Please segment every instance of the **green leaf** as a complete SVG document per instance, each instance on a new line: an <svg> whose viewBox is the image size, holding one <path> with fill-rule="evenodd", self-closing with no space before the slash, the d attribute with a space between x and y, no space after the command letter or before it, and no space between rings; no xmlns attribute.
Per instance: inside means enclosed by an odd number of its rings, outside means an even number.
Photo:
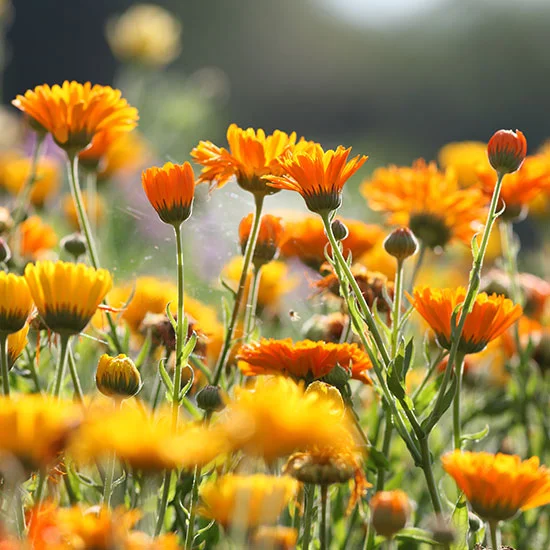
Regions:
<svg viewBox="0 0 550 550"><path fill-rule="evenodd" d="M469 434L463 434L461 437L461 441L473 441L477 442L480 441L486 437L489 433L489 426L487 423L486 426L481 430L477 432Z"/></svg>
<svg viewBox="0 0 550 550"><path fill-rule="evenodd" d="M434 545L439 545L431 536L431 532L418 528L406 528L398 532L395 536L398 540L409 541Z"/></svg>
<svg viewBox="0 0 550 550"><path fill-rule="evenodd" d="M151 332L149 329L147 332L146 338L135 361L136 368L140 369L148 355L151 348L152 342Z"/></svg>
<svg viewBox="0 0 550 550"><path fill-rule="evenodd" d="M469 519L466 501L462 493L461 492L452 515L451 520L456 530L456 537L455 541L451 546L451 550L469 550L468 543Z"/></svg>
<svg viewBox="0 0 550 550"><path fill-rule="evenodd" d="M183 361L187 360L189 356L190 356L194 349L197 341L197 335L194 331L191 336L186 343L183 348L181 353L182 353L181 361Z"/></svg>
<svg viewBox="0 0 550 550"><path fill-rule="evenodd" d="M404 381L407 373L411 366L413 358L414 352L414 348L413 339L411 338L405 348L404 360L401 375L401 379Z"/></svg>
<svg viewBox="0 0 550 550"><path fill-rule="evenodd" d="M445 393L441 403L438 410L434 410L430 416L422 423L422 426L428 434L430 432L451 405L454 398L456 392L457 380L456 375L452 379L450 386Z"/></svg>
<svg viewBox="0 0 550 550"><path fill-rule="evenodd" d="M179 394L179 403L181 404L184 398L189 390L192 386L194 381L194 372L192 368L188 365L186 365L185 368L189 369L190 373L190 378L186 384L181 390Z"/></svg>
<svg viewBox="0 0 550 550"><path fill-rule="evenodd" d="M173 384L165 368L165 359L161 359L159 362L159 372L161 376L161 378L168 392L172 397L174 389Z"/></svg>
<svg viewBox="0 0 550 550"><path fill-rule="evenodd" d="M367 453L367 466L371 466L371 469L376 470L379 468L389 469L390 463L387 457L383 453L372 446L369 446Z"/></svg>
<svg viewBox="0 0 550 550"><path fill-rule="evenodd" d="M167 317L175 333L177 333L177 324L175 319L170 310L170 308L171 302L168 302L166 306L165 311Z"/></svg>
<svg viewBox="0 0 550 550"><path fill-rule="evenodd" d="M388 368L387 383L389 388L392 393L398 400L402 401L405 396L405 390L400 379L399 374L400 367L402 363L403 358L398 355L395 360L391 362Z"/></svg>

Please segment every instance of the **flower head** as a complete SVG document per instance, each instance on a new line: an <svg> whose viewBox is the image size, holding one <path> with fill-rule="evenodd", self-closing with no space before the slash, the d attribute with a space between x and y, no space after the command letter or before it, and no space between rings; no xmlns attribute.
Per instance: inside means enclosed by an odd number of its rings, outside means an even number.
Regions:
<svg viewBox="0 0 550 550"><path fill-rule="evenodd" d="M161 168L153 167L144 171L142 175L142 182L143 188L151 204L163 222L176 227L190 217L191 213L195 188L195 180L192 166L187 161L182 165L175 165L169 162Z"/></svg>
<svg viewBox="0 0 550 550"><path fill-rule="evenodd" d="M514 131L510 130L499 130L490 138L487 149L489 161L491 165L497 173L504 174L514 173L520 167L526 156L527 152L527 142L523 133L518 130Z"/></svg>
<svg viewBox="0 0 550 550"><path fill-rule="evenodd" d="M46 325L54 332L65 334L77 334L84 329L111 288L112 280L110 273L103 269L95 269L82 264L76 264L58 261L40 261L35 264L28 264L25 270L25 278L39 313Z"/></svg>
<svg viewBox="0 0 550 550"><path fill-rule="evenodd" d="M275 523L284 508L288 505L298 488L298 484L295 480L288 476L281 477L258 474L247 476L229 474L221 477L214 481L210 481L201 487L200 492L201 505L198 513L203 516L214 520L226 527L233 525L248 529L261 525Z"/></svg>
<svg viewBox="0 0 550 550"><path fill-rule="evenodd" d="M0 334L10 334L21 330L25 324L30 313L33 307L33 300L26 279L13 274L0 271Z"/></svg>
<svg viewBox="0 0 550 550"><path fill-rule="evenodd" d="M37 259L41 257L55 246L58 240L55 230L38 216L30 216L20 224L21 239L20 248L21 255L26 258Z"/></svg>
<svg viewBox="0 0 550 550"><path fill-rule="evenodd" d="M17 359L21 354L27 345L28 341L29 324L25 324L25 326L20 330L14 333L9 334L7 339L8 349L8 364L11 369Z"/></svg>
<svg viewBox="0 0 550 550"><path fill-rule="evenodd" d="M51 87L46 84L38 86L31 90L26 91L24 95L18 95L12 104L29 116L32 122L38 129L51 133L56 143L65 149L79 151L86 148L97 133L108 130L129 131L136 127L138 116L137 110L129 105L125 99L121 97L121 92L108 86L92 85L88 82L84 84L65 81L62 86L56 85Z"/></svg>
<svg viewBox="0 0 550 550"><path fill-rule="evenodd" d="M278 254L280 242L284 231L280 217L267 214L262 216L255 249L254 250L253 262L256 269L276 258ZM239 225L239 239L242 253L244 255L252 227L253 219L252 213L242 219Z"/></svg>
<svg viewBox="0 0 550 550"><path fill-rule="evenodd" d="M453 171L440 172L434 162L429 164L421 159L414 163L412 167L393 167L376 169L371 180L364 182L360 190L373 210L384 212L390 215L389 222L393 225L409 227L418 239L431 248L442 247L452 240L457 240L469 245L473 236L485 219L486 198L478 189L459 189L456 176Z"/></svg>
<svg viewBox="0 0 550 550"><path fill-rule="evenodd" d="M123 354L113 357L105 354L100 357L96 373L96 384L99 391L105 395L120 398L130 397L138 393L141 387L141 376L134 363L130 358Z"/></svg>
<svg viewBox="0 0 550 550"><path fill-rule="evenodd" d="M491 295L480 292L477 296L471 312L467 314L459 346L460 351L467 354L476 353L484 349L489 342L499 336L518 320L522 314L522 308L503 296ZM456 307L465 301L466 289L462 287L455 289L435 289L428 287L417 287L409 298L414 307L426 321L434 331L440 345L444 348L449 349L451 344L451 321L453 313Z"/></svg>
<svg viewBox="0 0 550 550"><path fill-rule="evenodd" d="M534 457L523 461L517 455L493 454L485 452L469 452L456 450L442 457L443 467L454 479L478 515L487 521L499 521L511 518L520 510L524 511L550 503L550 471L539 463L539 457Z"/></svg>
<svg viewBox="0 0 550 550"><path fill-rule="evenodd" d="M487 146L485 142L471 141L448 143L439 150L438 159L440 165L444 170L451 169L454 171L458 180L460 187L470 187L478 183L478 171L490 168L487 156Z"/></svg>
<svg viewBox="0 0 550 550"><path fill-rule="evenodd" d="M386 537L390 538L399 531L404 528L411 513L411 507L407 494L400 490L395 490L391 491L381 491L376 493L371 499L370 504L372 516L372 523L377 533Z"/></svg>
<svg viewBox="0 0 550 550"><path fill-rule="evenodd" d="M348 371L352 377L366 383L371 384L367 371L373 367L367 354L355 345L346 343L338 344L306 340L294 343L291 339L277 340L264 338L259 341L243 345L238 353L239 367L245 375L274 374L280 374L308 382L325 377L338 365Z"/></svg>
<svg viewBox="0 0 550 550"><path fill-rule="evenodd" d="M368 157L359 155L349 160L351 149L340 146L335 150L324 151L320 145L314 144L307 150L285 155L279 159L280 170L283 175L269 175L264 177L272 187L294 191L298 192L304 199L307 207L313 212L322 214L331 212L338 209L341 204L341 194L345 183L366 161Z"/></svg>

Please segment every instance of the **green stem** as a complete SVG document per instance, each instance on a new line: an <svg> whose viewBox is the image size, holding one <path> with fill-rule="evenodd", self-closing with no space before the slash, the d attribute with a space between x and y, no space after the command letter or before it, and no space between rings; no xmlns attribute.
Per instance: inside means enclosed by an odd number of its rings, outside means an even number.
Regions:
<svg viewBox="0 0 550 550"><path fill-rule="evenodd" d="M315 493L315 485L309 483L304 485L304 499L305 503L304 505L305 509L303 523L303 527L302 550L309 550L310 543L312 538L313 522L313 508Z"/></svg>
<svg viewBox="0 0 550 550"><path fill-rule="evenodd" d="M408 289L409 293L411 293L414 287L416 280L421 268L425 258L427 248L423 241L420 241L420 245L415 265L412 272L410 282L409 280Z"/></svg>
<svg viewBox="0 0 550 550"><path fill-rule="evenodd" d="M163 490L160 504L159 506L157 520L155 528L155 536L157 536L161 533L163 525L167 507L170 488L172 474L172 470L166 470L164 477L163 484Z"/></svg>
<svg viewBox="0 0 550 550"><path fill-rule="evenodd" d="M501 545L501 541L499 525L498 521L489 521L488 523L489 527L489 531L491 540L492 550L499 550Z"/></svg>
<svg viewBox="0 0 550 550"><path fill-rule="evenodd" d="M88 170L86 173L86 192L89 217L90 217L90 226L93 234L97 232L97 205L98 201L97 190L97 172L94 170Z"/></svg>
<svg viewBox="0 0 550 550"><path fill-rule="evenodd" d="M70 373L73 383L74 391L78 401L82 404L84 401L84 396L80 382L74 358L72 351L69 345L68 357L68 361Z"/></svg>
<svg viewBox="0 0 550 550"><path fill-rule="evenodd" d="M231 317L228 324L224 340L224 344L214 371L213 385L218 385L222 373L225 368L231 347L234 333L236 327L240 309L244 294L248 274L256 245L261 219L261 213L265 196L260 194L255 194L255 212L251 230L246 247L242 269Z"/></svg>
<svg viewBox="0 0 550 550"><path fill-rule="evenodd" d="M403 260L398 260L394 288L394 294L392 318L392 326L391 347L392 357L397 353L399 334L401 307L403 280L404 266Z"/></svg>
<svg viewBox="0 0 550 550"><path fill-rule="evenodd" d="M9 368L8 348L7 335L8 334L0 333L0 357L2 380L2 384L3 394L6 398L10 396Z"/></svg>
<svg viewBox="0 0 550 550"><path fill-rule="evenodd" d="M189 520L185 543L185 550L191 550L193 545L194 535L194 528L196 512L198 500L200 480L202 472L200 467L196 465L194 472L193 482L189 512Z"/></svg>
<svg viewBox="0 0 550 550"><path fill-rule="evenodd" d="M385 422L383 444L382 448L382 452L385 457L389 459L389 454L393 430L392 417L391 410L387 406L385 414ZM376 492L383 490L385 481L385 469L382 465L378 469L377 477L376 486L375 485Z"/></svg>
<svg viewBox="0 0 550 550"><path fill-rule="evenodd" d="M421 465L427 484L432 503L436 514L442 514L442 507L437 486L434 478L429 447L428 440L428 436L426 436L420 440L420 445L422 457L422 463Z"/></svg>
<svg viewBox="0 0 550 550"><path fill-rule="evenodd" d="M45 491L47 479L47 472L41 470L38 474L38 479L36 487L33 496L34 504L35 508L39 508L43 499Z"/></svg>
<svg viewBox="0 0 550 550"><path fill-rule="evenodd" d="M111 501L116 464L116 455L112 454L107 465L105 476L104 484L103 497L103 505L110 509L111 505ZM121 400L114 400L114 408L115 412L120 408Z"/></svg>
<svg viewBox="0 0 550 550"><path fill-rule="evenodd" d="M328 485L324 484L321 487L321 510L320 533L320 550L327 550L328 548L327 518L328 498Z"/></svg>
<svg viewBox="0 0 550 550"><path fill-rule="evenodd" d="M42 392L39 378L36 366L35 357L32 356L27 346L25 351L27 356L29 370L35 386L35 393L41 394Z"/></svg>
<svg viewBox="0 0 550 550"><path fill-rule="evenodd" d="M249 341L252 332L254 328L255 320L255 316L257 308L258 297L261 275L261 266L253 267L253 273L251 285L248 298L248 302L245 313L245 321L244 323L245 329L244 333L246 341Z"/></svg>
<svg viewBox="0 0 550 550"><path fill-rule="evenodd" d="M456 392L453 401L453 428L454 448L459 451L461 447L461 420L460 416L461 410L461 399L462 385L464 366L464 355L459 353L456 360L455 374L457 378Z"/></svg>
<svg viewBox="0 0 550 550"><path fill-rule="evenodd" d="M56 368L55 381L52 396L58 400L60 393L62 384L65 374L69 345L70 335L64 334L60 334L60 348L58 360Z"/></svg>
<svg viewBox="0 0 550 550"><path fill-rule="evenodd" d="M181 225L174 227L176 242L177 266L177 289L178 293L177 316L176 351L174 377L174 386L172 400L172 423L174 431L177 429L179 415L182 372L183 348L186 335L184 333L185 328L184 305L184 266L183 249Z"/></svg>

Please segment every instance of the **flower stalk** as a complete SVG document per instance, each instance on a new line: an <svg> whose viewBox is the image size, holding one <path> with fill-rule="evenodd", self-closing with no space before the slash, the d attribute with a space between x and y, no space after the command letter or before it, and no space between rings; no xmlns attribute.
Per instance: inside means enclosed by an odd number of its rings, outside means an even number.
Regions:
<svg viewBox="0 0 550 550"><path fill-rule="evenodd" d="M10 393L9 372L8 355L8 351L7 334L0 333L0 358L2 381L2 388L4 397L9 397Z"/></svg>

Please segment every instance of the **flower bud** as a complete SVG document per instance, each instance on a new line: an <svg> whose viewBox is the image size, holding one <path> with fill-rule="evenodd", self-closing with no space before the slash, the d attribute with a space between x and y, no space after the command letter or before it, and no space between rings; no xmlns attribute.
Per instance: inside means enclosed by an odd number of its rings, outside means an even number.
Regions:
<svg viewBox="0 0 550 550"><path fill-rule="evenodd" d="M488 145L488 157L491 165L497 173L502 174L512 173L518 170L526 157L527 151L527 142L523 133L517 129L516 132L509 130L498 130L490 139Z"/></svg>
<svg viewBox="0 0 550 550"><path fill-rule="evenodd" d="M86 253L86 242L83 236L79 233L74 233L64 237L61 241L60 244L63 249L77 260L78 258Z"/></svg>
<svg viewBox="0 0 550 550"><path fill-rule="evenodd" d="M6 241L2 238L0 238L0 263L8 262L10 260L11 256L11 251Z"/></svg>
<svg viewBox="0 0 550 550"><path fill-rule="evenodd" d="M415 254L418 248L418 242L412 231L408 227L403 227L394 230L393 232L388 235L384 241L383 246L387 253L394 257L400 262Z"/></svg>
<svg viewBox="0 0 550 550"><path fill-rule="evenodd" d="M141 388L141 379L140 374L134 363L130 358L123 354L113 357L104 354L100 358L97 369L96 376L96 384L99 391L107 396L125 398L131 397L137 394Z"/></svg>
<svg viewBox="0 0 550 550"><path fill-rule="evenodd" d="M199 391L196 397L198 407L205 411L210 412L220 411L225 408L225 404L222 390L218 386L208 385Z"/></svg>
<svg viewBox="0 0 550 550"><path fill-rule="evenodd" d="M377 534L390 538L399 531L404 528L410 515L411 509L407 495L402 490L396 490L392 491L382 491L375 494L370 501L371 513L371 520Z"/></svg>
<svg viewBox="0 0 550 550"><path fill-rule="evenodd" d="M336 240L341 241L345 239L349 235L349 231L346 225L341 221L336 219L332 222L331 226L334 236Z"/></svg>
<svg viewBox="0 0 550 550"><path fill-rule="evenodd" d="M263 216L261 220L254 252L253 261L255 268L257 269L273 260L278 256L280 243L283 233L283 228L280 217L267 214ZM241 220L239 227L239 240L242 253L244 255L252 228L253 218L253 214L250 214Z"/></svg>
<svg viewBox="0 0 550 550"><path fill-rule="evenodd" d="M328 374L323 377L323 381L324 381L328 384L337 388L342 388L349 381L351 377L351 373L346 369L339 365L336 365Z"/></svg>

